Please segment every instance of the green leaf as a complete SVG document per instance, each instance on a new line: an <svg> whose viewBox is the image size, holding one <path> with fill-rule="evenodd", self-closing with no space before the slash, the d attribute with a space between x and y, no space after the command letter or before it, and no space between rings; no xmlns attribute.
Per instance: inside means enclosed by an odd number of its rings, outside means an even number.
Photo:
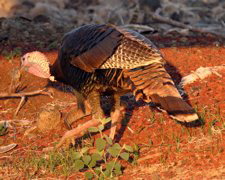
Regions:
<svg viewBox="0 0 225 180"><path fill-rule="evenodd" d="M111 147L107 149L107 152L111 154L110 155L114 156L112 157L117 157L118 153L119 155L120 150L119 150Z"/></svg>
<svg viewBox="0 0 225 180"><path fill-rule="evenodd" d="M92 160L98 161L102 159L101 155L97 153L93 153L95 154L92 154Z"/></svg>
<svg viewBox="0 0 225 180"><path fill-rule="evenodd" d="M105 180L105 178L104 174L100 174L99 180ZM103 173L104 173L104 172L103 171Z"/></svg>
<svg viewBox="0 0 225 180"><path fill-rule="evenodd" d="M80 159L81 155L80 152L72 152L72 157L75 159Z"/></svg>
<svg viewBox="0 0 225 180"><path fill-rule="evenodd" d="M89 164L91 160L91 156L90 155L86 155L82 157L84 164L88 165Z"/></svg>
<svg viewBox="0 0 225 180"><path fill-rule="evenodd" d="M85 172L85 177L88 179L92 179L93 178L93 174L90 172Z"/></svg>
<svg viewBox="0 0 225 180"><path fill-rule="evenodd" d="M103 172L106 177L110 177L111 173L112 172L108 169L107 169Z"/></svg>
<svg viewBox="0 0 225 180"><path fill-rule="evenodd" d="M2 123L0 125L0 136L6 135L8 132L8 128L6 122Z"/></svg>
<svg viewBox="0 0 225 180"><path fill-rule="evenodd" d="M105 147L106 145L106 141L101 138L98 138L96 141L96 147L98 151L102 151Z"/></svg>
<svg viewBox="0 0 225 180"><path fill-rule="evenodd" d="M98 130L101 131L105 130L104 129L104 124L103 126L102 124L98 126Z"/></svg>
<svg viewBox="0 0 225 180"><path fill-rule="evenodd" d="M121 150L123 148L117 143L115 143L112 147L116 149Z"/></svg>
<svg viewBox="0 0 225 180"><path fill-rule="evenodd" d="M135 154L133 155L133 159L132 163L133 165L137 165L137 160L139 157L140 156Z"/></svg>
<svg viewBox="0 0 225 180"><path fill-rule="evenodd" d="M88 131L92 133L93 132L99 132L99 129L96 127L92 127L88 128Z"/></svg>
<svg viewBox="0 0 225 180"><path fill-rule="evenodd" d="M120 157L125 160L128 161L130 154L125 152L124 152L120 154Z"/></svg>
<svg viewBox="0 0 225 180"><path fill-rule="evenodd" d="M117 176L122 175L122 171L120 170L114 170L114 172L116 175Z"/></svg>
<svg viewBox="0 0 225 180"><path fill-rule="evenodd" d="M105 151L103 150L101 151L97 151L98 154L102 157Z"/></svg>
<svg viewBox="0 0 225 180"><path fill-rule="evenodd" d="M106 169L110 171L112 171L114 167L114 161L111 161L106 164Z"/></svg>
<svg viewBox="0 0 225 180"><path fill-rule="evenodd" d="M89 167L92 168L95 166L96 166L96 160L91 160L90 164L89 162Z"/></svg>
<svg viewBox="0 0 225 180"><path fill-rule="evenodd" d="M134 151L138 152L140 148L139 147L137 144L134 144Z"/></svg>
<svg viewBox="0 0 225 180"><path fill-rule="evenodd" d="M110 117L108 118L101 119L101 123L104 125L111 121L111 118Z"/></svg>
<svg viewBox="0 0 225 180"><path fill-rule="evenodd" d="M78 170L80 170L84 168L84 164L83 161L79 160L76 160L74 163L74 167Z"/></svg>
<svg viewBox="0 0 225 180"><path fill-rule="evenodd" d="M81 154L85 154L89 149L88 147L83 147L81 150Z"/></svg>
<svg viewBox="0 0 225 180"><path fill-rule="evenodd" d="M98 176L101 172L101 168L100 167L96 167L95 169L94 167L94 171Z"/></svg>
<svg viewBox="0 0 225 180"><path fill-rule="evenodd" d="M121 164L117 162L116 162L114 166L114 172L117 176L122 174L121 168L122 168Z"/></svg>
<svg viewBox="0 0 225 180"><path fill-rule="evenodd" d="M131 146L125 145L125 147L124 147L126 151L131 152L133 152L134 151L132 147Z"/></svg>
<svg viewBox="0 0 225 180"><path fill-rule="evenodd" d="M120 163L116 162L114 166L115 171L116 170L120 170L120 172L122 167Z"/></svg>
<svg viewBox="0 0 225 180"><path fill-rule="evenodd" d="M112 145L113 143L112 139L106 135L104 133L104 137L109 145Z"/></svg>

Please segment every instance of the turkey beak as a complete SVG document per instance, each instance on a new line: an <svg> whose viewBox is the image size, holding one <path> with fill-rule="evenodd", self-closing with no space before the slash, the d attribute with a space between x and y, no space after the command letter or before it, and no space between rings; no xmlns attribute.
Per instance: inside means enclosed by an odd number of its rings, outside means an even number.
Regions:
<svg viewBox="0 0 225 180"><path fill-rule="evenodd" d="M27 71L28 71L28 67L26 66L24 62L25 62L25 57L23 57L25 56L21 57L20 66L20 72Z"/></svg>

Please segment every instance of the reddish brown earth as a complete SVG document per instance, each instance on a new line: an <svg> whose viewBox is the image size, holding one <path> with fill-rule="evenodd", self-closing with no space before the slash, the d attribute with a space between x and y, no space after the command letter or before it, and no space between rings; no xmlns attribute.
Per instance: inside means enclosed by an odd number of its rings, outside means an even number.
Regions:
<svg viewBox="0 0 225 180"><path fill-rule="evenodd" d="M117 137L121 136L120 144L125 143L131 145L135 143L140 146L140 162L136 165L125 164L125 169L123 174L120 179L225 179L225 113L225 71L220 71L221 77L213 75L203 80L199 80L185 87L185 90L188 95L188 102L197 109L199 114L205 122L204 126L196 127L186 127L177 123L166 115L154 109L150 109L148 105L142 106L135 106L133 112L129 112L132 116L129 121L128 128L121 125L118 126ZM225 60L225 48L213 46L201 47L176 47L161 49L163 55L170 65L169 69L176 82L179 82L181 76L186 76L201 66L205 67L223 65ZM42 96L29 97L26 103L19 112L18 116L12 117L20 100L21 99L0 99L0 120L28 120L34 123L37 116L41 109L50 104L59 106L60 111L64 113L72 109L76 106L76 99L70 94L53 89L54 95L53 99L47 96ZM31 153L41 154L44 147L50 146L55 142L59 141L60 137L66 132L66 128L61 128L57 131L25 137L23 135L25 131L30 126L14 126L7 135L1 137L0 142L2 146L14 142L18 144L17 148L7 153L0 154L0 161L2 165L16 162L20 157L25 158ZM19 65L19 57L9 61L0 56L0 92L6 92L10 84L11 79L9 74L11 70ZM19 170L11 166L5 166L0 167L0 176L10 179L18 179L26 177L26 170L30 167L24 167L24 171ZM27 85L26 91L39 89L47 84L47 81L25 73L22 79L23 83ZM44 172L38 172L36 176L43 178L59 178L58 176ZM84 179L83 173L73 173L69 179ZM50 59L52 63L58 54L56 52L45 53ZM66 179L62 175L61 179ZM105 133L109 133L108 129Z"/></svg>

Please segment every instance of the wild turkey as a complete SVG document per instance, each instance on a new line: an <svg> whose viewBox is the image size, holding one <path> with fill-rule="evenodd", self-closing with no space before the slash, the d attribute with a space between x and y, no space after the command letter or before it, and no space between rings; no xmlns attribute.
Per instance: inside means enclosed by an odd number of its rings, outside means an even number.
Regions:
<svg viewBox="0 0 225 180"><path fill-rule="evenodd" d="M121 109L120 104L120 96L131 91L137 100L142 99L147 102L151 101L160 105L163 109L167 111L170 116L180 122L190 122L195 121L199 118L194 110L183 100L175 86L170 76L166 71L164 67L164 60L159 51L150 40L138 33L130 30L123 29L113 25L85 25L69 32L63 38L59 52L58 58L54 64L49 66L47 58L44 54L36 51L25 54L22 58L22 67L26 67L27 71L40 77L52 79L54 78L58 81L71 85L76 90L76 94L79 104L85 115L85 103L92 111L92 119L81 126L65 133L57 147L61 146L67 138L69 138L80 135L81 132L91 126L96 126L100 123L99 120L103 116L103 111L100 105L100 93L105 92L111 93L114 98L114 107L111 111L112 124L118 121ZM111 130L110 137L114 138L116 127L114 126Z"/></svg>

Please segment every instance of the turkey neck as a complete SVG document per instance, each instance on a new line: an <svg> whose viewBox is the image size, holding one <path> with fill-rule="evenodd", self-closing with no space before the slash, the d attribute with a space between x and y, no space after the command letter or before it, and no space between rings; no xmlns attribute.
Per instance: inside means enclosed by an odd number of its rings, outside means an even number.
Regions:
<svg viewBox="0 0 225 180"><path fill-rule="evenodd" d="M78 68L74 67L67 62L67 57L63 57L66 59L58 58L53 65L50 65L50 71L52 76L54 76L57 81L70 85L77 91L83 94L87 94L83 92L82 93L82 88L87 82L87 76L91 76L90 73L86 73ZM77 78L78 77L80 78Z"/></svg>

